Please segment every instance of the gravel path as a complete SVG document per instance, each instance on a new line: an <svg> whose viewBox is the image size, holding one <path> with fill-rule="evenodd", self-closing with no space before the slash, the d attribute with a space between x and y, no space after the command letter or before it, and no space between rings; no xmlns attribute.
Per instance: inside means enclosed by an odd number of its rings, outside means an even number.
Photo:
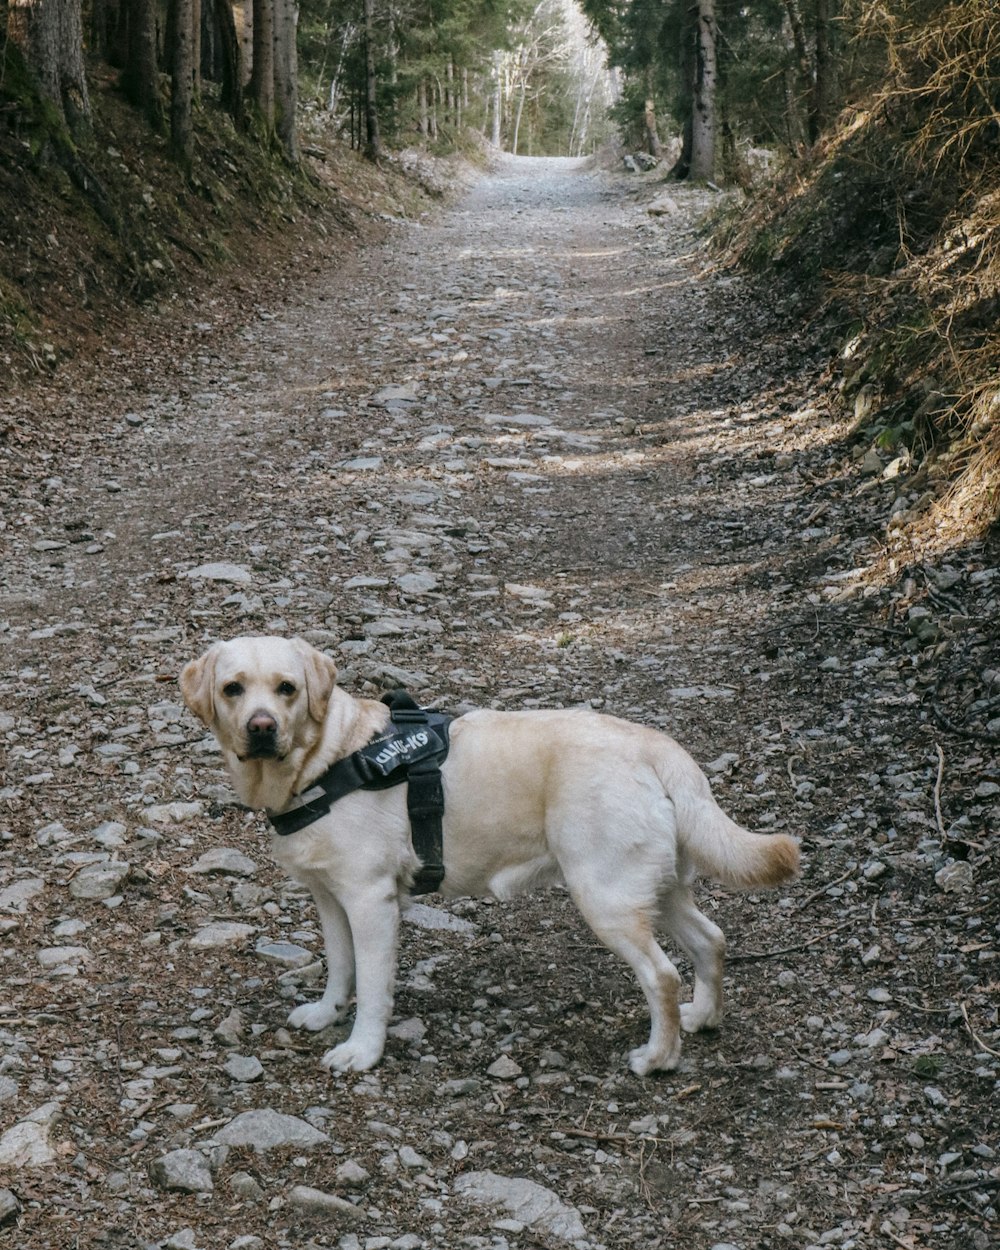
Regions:
<svg viewBox="0 0 1000 1250"><path fill-rule="evenodd" d="M984 547L911 587L868 574L892 496L875 476L858 496L844 422L813 407L824 355L805 331L774 322L738 280L712 269L695 226L708 197L676 189L652 216L632 185L566 160L507 160L441 215L392 227L385 242L290 277L284 294L238 318L222 299L138 327L134 349L77 367L5 404L0 701L0 922L5 994L0 1004L0 1218L20 1250L157 1246L165 1250L602 1247L987 1249L996 1215L996 848L999 784L995 754L933 725L929 710L966 671L985 672L1000 583ZM272 867L262 820L235 807L216 751L180 705L175 674L213 638L263 631L300 634L338 657L345 686L369 694L402 682L425 701L452 708L592 705L670 730L708 769L724 806L743 822L803 836L806 872L793 891L750 899L702 892L730 939L729 1015L720 1032L689 1039L677 1074L640 1081L623 1064L646 1025L640 993L557 891L509 903L428 900L405 927L397 1009L386 1060L373 1074L332 1080L318 1062L340 1031L317 1037L284 1030L289 1007L319 992L321 939L311 902ZM975 662L951 668L941 645L962 613Z"/></svg>

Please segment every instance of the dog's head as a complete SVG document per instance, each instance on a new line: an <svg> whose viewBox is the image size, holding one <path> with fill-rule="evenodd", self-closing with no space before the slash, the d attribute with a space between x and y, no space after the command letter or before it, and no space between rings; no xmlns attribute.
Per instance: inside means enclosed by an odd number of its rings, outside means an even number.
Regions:
<svg viewBox="0 0 1000 1250"><path fill-rule="evenodd" d="M317 739L336 680L336 666L331 659L302 640L273 637L246 637L215 643L205 654L187 664L180 674L181 691L187 707L214 733L222 747L242 763L251 760L285 760L294 749Z"/></svg>

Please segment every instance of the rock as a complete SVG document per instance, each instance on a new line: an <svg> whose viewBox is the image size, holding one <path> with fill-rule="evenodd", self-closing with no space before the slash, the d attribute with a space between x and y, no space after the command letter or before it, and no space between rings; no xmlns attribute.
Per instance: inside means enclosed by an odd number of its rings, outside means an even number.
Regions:
<svg viewBox="0 0 1000 1250"><path fill-rule="evenodd" d="M546 428L553 426L551 418L539 414L524 412L492 414L484 414L480 420L489 425L500 425L514 427L523 427Z"/></svg>
<svg viewBox="0 0 1000 1250"><path fill-rule="evenodd" d="M256 1057L250 1056L233 1055L228 1058L223 1066L226 1073L235 1081L246 1083L257 1080L263 1075L264 1069L262 1064Z"/></svg>
<svg viewBox="0 0 1000 1250"><path fill-rule="evenodd" d="M21 1204L10 1189L0 1189L0 1227L15 1219L21 1210Z"/></svg>
<svg viewBox="0 0 1000 1250"><path fill-rule="evenodd" d="M26 912L32 899L37 898L45 889L45 881L37 877L28 877L15 882L0 890L0 911L8 911L20 913Z"/></svg>
<svg viewBox="0 0 1000 1250"><path fill-rule="evenodd" d="M208 875L218 873L246 877L253 876L258 870L258 865L251 859L235 848L219 847L206 852L187 870L192 873Z"/></svg>
<svg viewBox="0 0 1000 1250"><path fill-rule="evenodd" d="M42 1105L23 1120L15 1124L0 1136L0 1167L19 1168L30 1168L43 1166L56 1161L57 1153L49 1141L50 1132L61 1114L60 1105L54 1101Z"/></svg>
<svg viewBox="0 0 1000 1250"><path fill-rule="evenodd" d="M426 1026L423 1021L414 1016L389 1027L387 1031L388 1035L398 1040L410 1042L420 1042L426 1034Z"/></svg>
<svg viewBox="0 0 1000 1250"><path fill-rule="evenodd" d="M259 942L255 948L255 952L259 957L268 962L292 969L304 967L316 960L316 955L305 948L289 942Z"/></svg>
<svg viewBox="0 0 1000 1250"><path fill-rule="evenodd" d="M260 1152L282 1147L310 1148L329 1141L328 1135L316 1129L305 1120L267 1108L243 1112L215 1133L215 1141L230 1146L249 1146Z"/></svg>
<svg viewBox="0 0 1000 1250"><path fill-rule="evenodd" d="M396 583L402 593L407 596L416 597L429 593L437 589L439 584L438 578L428 571L415 571L396 578Z"/></svg>
<svg viewBox="0 0 1000 1250"><path fill-rule="evenodd" d="M539 602L547 600L549 592L543 588L534 585L506 582L504 588L506 593L516 598L530 602Z"/></svg>
<svg viewBox="0 0 1000 1250"><path fill-rule="evenodd" d="M250 1201L259 1201L264 1195L264 1190L255 1178L249 1173L245 1171L237 1171L230 1177L229 1186L232 1192L239 1198Z"/></svg>
<svg viewBox="0 0 1000 1250"><path fill-rule="evenodd" d="M482 1207L505 1209L514 1219L544 1235L567 1241L584 1240L587 1235L580 1212L576 1208L564 1204L554 1192L530 1180L519 1177L506 1177L490 1171L464 1173L458 1176L453 1183L454 1192L472 1204Z"/></svg>
<svg viewBox="0 0 1000 1250"><path fill-rule="evenodd" d="M188 945L194 949L213 949L241 944L256 932L255 926L236 922L217 922L206 925L196 932L189 940Z"/></svg>
<svg viewBox="0 0 1000 1250"><path fill-rule="evenodd" d="M214 1030L214 1035L223 1045L232 1046L238 1045L245 1031L245 1020L242 1012L237 1008L233 1008Z"/></svg>
<svg viewBox="0 0 1000 1250"><path fill-rule="evenodd" d="M349 1159L337 1167L335 1175L338 1182L342 1185L349 1188L357 1188L362 1186L370 1180L370 1173L353 1159Z"/></svg>
<svg viewBox="0 0 1000 1250"><path fill-rule="evenodd" d="M143 809L143 818L155 824L181 824L200 818L205 810L202 802L173 802L161 805L153 805Z"/></svg>
<svg viewBox="0 0 1000 1250"><path fill-rule="evenodd" d="M963 859L947 864L935 873L935 882L944 893L959 893L971 890L974 884L974 875L971 863Z"/></svg>
<svg viewBox="0 0 1000 1250"><path fill-rule="evenodd" d="M472 922L443 910L426 904L409 902L405 907L403 914L403 920L425 930L445 930L472 935L477 932L477 926Z"/></svg>
<svg viewBox="0 0 1000 1250"><path fill-rule="evenodd" d="M103 822L92 830L89 835L92 839L110 851L118 850L126 844L127 827L119 822L108 821Z"/></svg>
<svg viewBox="0 0 1000 1250"><path fill-rule="evenodd" d="M446 1081L437 1087L437 1096L444 1098L454 1098L473 1097L481 1093L483 1088L483 1082L475 1078L454 1078Z"/></svg>
<svg viewBox="0 0 1000 1250"><path fill-rule="evenodd" d="M676 200L668 194L662 194L646 206L647 213L653 216L673 217L679 214L681 210Z"/></svg>
<svg viewBox="0 0 1000 1250"><path fill-rule="evenodd" d="M523 1070L509 1055L502 1055L487 1068L487 1074L497 1079L504 1080L512 1080L519 1076L523 1075Z"/></svg>
<svg viewBox="0 0 1000 1250"><path fill-rule="evenodd" d="M200 1151L193 1149L179 1149L170 1152L153 1161L150 1165L150 1177L157 1186L163 1189L194 1193L212 1191L214 1187L211 1170L208 1160Z"/></svg>
<svg viewBox="0 0 1000 1250"><path fill-rule="evenodd" d="M349 1201L336 1195L327 1193L310 1187L299 1185L291 1189L288 1194L288 1202L290 1206L307 1213L325 1216L339 1217L350 1222L357 1222L364 1218L364 1212Z"/></svg>
<svg viewBox="0 0 1000 1250"><path fill-rule="evenodd" d="M425 1169L429 1166L428 1160L421 1155L412 1147L407 1145L404 1145L399 1148L398 1154L400 1162L406 1170L421 1170Z"/></svg>
<svg viewBox="0 0 1000 1250"><path fill-rule="evenodd" d="M408 382L400 384L388 385L383 387L371 397L370 403L388 408L405 407L418 402L420 393L416 382Z"/></svg>
<svg viewBox="0 0 1000 1250"><path fill-rule="evenodd" d="M87 962L92 958L91 953L87 948L78 946L55 947L43 948L36 953L37 962L44 968L51 969L65 964L70 965L76 965Z"/></svg>
<svg viewBox="0 0 1000 1250"><path fill-rule="evenodd" d="M69 888L71 895L82 900L104 900L113 896L131 872L131 864L126 861L111 861L106 863L88 864L72 878Z"/></svg>
<svg viewBox="0 0 1000 1250"><path fill-rule="evenodd" d="M196 1240L196 1235L192 1228L186 1227L170 1235L160 1243L160 1250L200 1250Z"/></svg>
<svg viewBox="0 0 1000 1250"><path fill-rule="evenodd" d="M251 573L241 566L231 563L220 562L204 564L188 571L181 575L187 578L238 584L250 584L253 580Z"/></svg>

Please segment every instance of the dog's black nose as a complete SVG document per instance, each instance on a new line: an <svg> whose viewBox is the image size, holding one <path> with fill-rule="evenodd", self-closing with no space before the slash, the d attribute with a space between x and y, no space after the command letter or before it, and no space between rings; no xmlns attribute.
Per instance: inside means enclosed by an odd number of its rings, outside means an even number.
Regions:
<svg viewBox="0 0 1000 1250"><path fill-rule="evenodd" d="M276 719L267 711L257 710L247 722L247 758L256 759L274 758L278 751L278 727Z"/></svg>
<svg viewBox="0 0 1000 1250"><path fill-rule="evenodd" d="M259 711L253 714L248 723L248 732L251 738L260 738L272 735L277 731L277 723L274 717L267 712Z"/></svg>

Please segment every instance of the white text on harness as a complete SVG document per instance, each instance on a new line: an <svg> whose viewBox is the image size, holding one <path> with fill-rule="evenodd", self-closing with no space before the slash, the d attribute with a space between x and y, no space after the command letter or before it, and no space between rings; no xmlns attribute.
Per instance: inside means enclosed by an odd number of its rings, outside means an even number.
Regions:
<svg viewBox="0 0 1000 1250"><path fill-rule="evenodd" d="M387 744L374 758L375 763L382 766L390 764L396 757L408 754L413 751L428 744L429 740L428 732L421 730L410 735L405 739L397 739Z"/></svg>

